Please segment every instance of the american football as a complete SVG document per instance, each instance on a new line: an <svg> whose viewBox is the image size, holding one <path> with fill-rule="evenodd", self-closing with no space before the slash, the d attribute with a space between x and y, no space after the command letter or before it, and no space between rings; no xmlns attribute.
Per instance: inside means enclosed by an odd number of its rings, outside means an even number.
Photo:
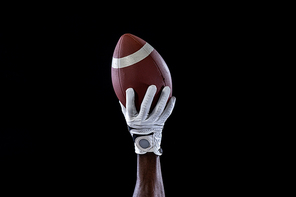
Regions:
<svg viewBox="0 0 296 197"><path fill-rule="evenodd" d="M135 104L138 111L147 89L150 85L154 85L158 88L155 96L150 110L152 110L155 106L162 90L165 86L169 86L171 88L170 99L172 95L172 81L170 72L167 65L163 59L160 55L152 46L142 39L134 35L130 34L123 34L120 38L116 46L113 54L111 71L113 88L117 96L121 103L125 106L126 102L126 89L131 88L135 89Z"/></svg>

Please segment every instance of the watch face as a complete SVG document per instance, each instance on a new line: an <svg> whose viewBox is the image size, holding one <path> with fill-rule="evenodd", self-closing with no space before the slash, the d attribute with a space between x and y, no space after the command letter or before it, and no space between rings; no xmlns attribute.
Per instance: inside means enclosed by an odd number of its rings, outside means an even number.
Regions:
<svg viewBox="0 0 296 197"><path fill-rule="evenodd" d="M141 139L139 142L139 144L142 148L146 149L146 148L150 147L150 145L149 141L145 139Z"/></svg>

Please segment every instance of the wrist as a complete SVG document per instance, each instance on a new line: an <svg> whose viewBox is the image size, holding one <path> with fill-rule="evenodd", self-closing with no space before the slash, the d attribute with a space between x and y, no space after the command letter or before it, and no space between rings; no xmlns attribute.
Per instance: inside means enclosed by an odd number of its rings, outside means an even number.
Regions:
<svg viewBox="0 0 296 197"><path fill-rule="evenodd" d="M161 131L157 132L156 130L155 132L147 135L143 135L133 134L134 144L135 148L135 152L138 154L145 154L149 152L153 152L156 155L162 155L162 151L163 152L160 146L161 142L161 135L162 137Z"/></svg>

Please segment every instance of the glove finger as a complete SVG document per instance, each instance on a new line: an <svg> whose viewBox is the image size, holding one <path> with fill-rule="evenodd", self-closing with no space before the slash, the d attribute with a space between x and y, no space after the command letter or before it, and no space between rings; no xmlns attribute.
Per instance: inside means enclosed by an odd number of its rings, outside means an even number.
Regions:
<svg viewBox="0 0 296 197"><path fill-rule="evenodd" d="M136 107L135 104L135 94L133 89L132 88L128 88L126 91L126 102L127 116L130 118L134 117L137 113Z"/></svg>
<svg viewBox="0 0 296 197"><path fill-rule="evenodd" d="M125 116L126 114L126 109L123 104L119 101L123 115Z"/></svg>
<svg viewBox="0 0 296 197"><path fill-rule="evenodd" d="M158 101L154 109L150 115L149 120L150 121L154 121L159 118L159 117L162 113L165 107L169 97L171 91L169 87L167 86L165 87L164 87L162 91Z"/></svg>
<svg viewBox="0 0 296 197"><path fill-rule="evenodd" d="M160 124L164 123L168 118L172 112L174 108L176 100L176 97L172 97L169 102L167 106L161 115L158 121L156 121Z"/></svg>
<svg viewBox="0 0 296 197"><path fill-rule="evenodd" d="M149 86L147 90L143 100L141 104L139 115L138 117L142 120L146 119L148 115L151 105L151 104L156 93L157 88L156 87L155 85L150 85L152 86Z"/></svg>

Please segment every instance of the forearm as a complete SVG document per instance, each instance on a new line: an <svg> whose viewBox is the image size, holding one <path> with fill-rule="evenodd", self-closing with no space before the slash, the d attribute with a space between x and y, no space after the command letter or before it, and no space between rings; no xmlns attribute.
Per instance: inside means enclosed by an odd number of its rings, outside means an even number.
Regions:
<svg viewBox="0 0 296 197"><path fill-rule="evenodd" d="M160 160L160 156L158 156L153 153L147 153L142 155L138 154L137 157L137 179L136 186L135 188L133 197L157 197L165 197L164 190L163 182L162 178Z"/></svg>

